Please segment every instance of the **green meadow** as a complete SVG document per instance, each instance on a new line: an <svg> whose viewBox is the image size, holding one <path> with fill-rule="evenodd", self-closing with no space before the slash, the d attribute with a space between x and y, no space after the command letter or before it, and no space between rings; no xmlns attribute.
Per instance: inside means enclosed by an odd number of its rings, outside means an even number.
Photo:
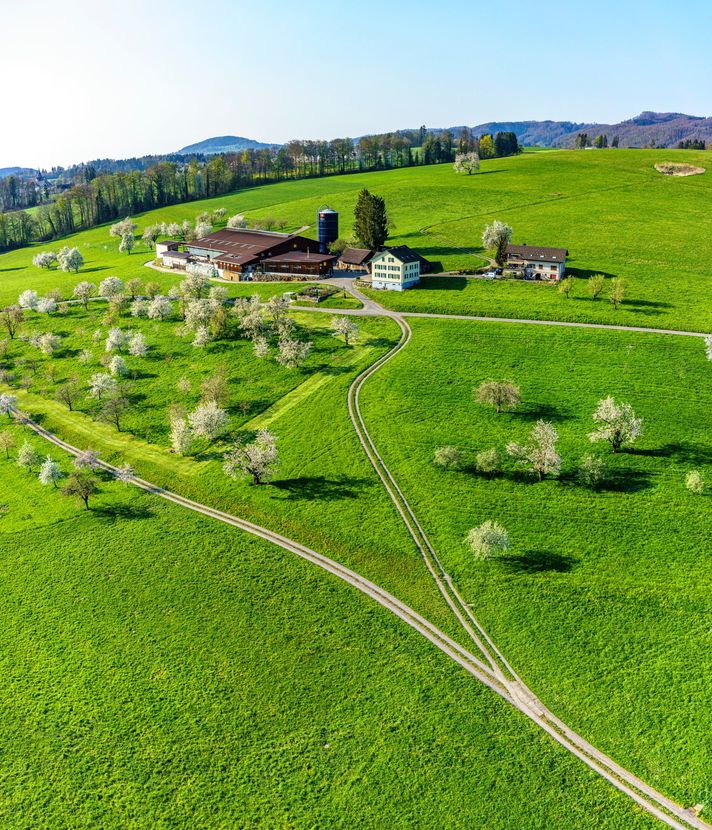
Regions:
<svg viewBox="0 0 712 830"><path fill-rule="evenodd" d="M529 686L554 711L617 760L683 803L710 803L711 632L710 524L712 517L712 490L699 496L685 490L686 472L696 468L712 483L711 369L698 338L443 320L413 320L414 341L369 382L363 393L364 415L384 459L391 468L443 560L480 619ZM564 464L560 480L537 482L505 459L503 473L491 479L474 471L474 454L495 446L503 454L507 441L525 443L530 429L539 417L554 423ZM597 401L610 395L629 403L644 420L644 435L634 447L618 454L588 440ZM510 533L512 551L497 561L475 562L463 543L468 530L487 520L499 521ZM522 403L512 411L499 414L474 402L472 389L485 379L511 379L522 387ZM579 485L573 474L583 454L599 454L609 466L608 479L598 491ZM443 471L432 463L436 447L456 445L465 456L462 470Z"/></svg>
<svg viewBox="0 0 712 830"><path fill-rule="evenodd" d="M671 159L709 166L707 152L650 150L608 150L604 151L554 151L483 162L481 172L474 176L456 175L449 164L276 184L243 190L231 195L154 211L137 218L140 227L158 221L193 219L201 210L222 207L255 220L269 216L286 221L290 231L313 223L317 208L325 203L340 211L342 236L350 236L353 210L359 189L366 187L385 197L392 222L391 243L409 244L444 270L473 270L485 263L480 237L484 225L497 217L513 226L515 242L568 248L570 273L577 279L569 300L550 286L462 279L426 279L420 288L400 295L377 296L391 307L410 310L602 322L706 331L712 329L712 281L708 266L712 257L711 172L687 178L665 177L655 171L653 164ZM73 275L41 271L30 265L33 252L63 244L78 245L87 260L82 276L97 281L109 275L148 278L144 264L152 255L139 244L131 255L121 254L106 225L59 241L0 255L0 300L10 302L29 285L42 292L56 286L67 292L77 280ZM616 311L605 296L594 302L588 298L586 278L596 272L626 280L627 294L623 306ZM173 282L172 276L152 273L150 278L168 286Z"/></svg>
<svg viewBox="0 0 712 830"><path fill-rule="evenodd" d="M593 816L598 827L620 830L655 826L630 801L601 781L399 620L343 583L284 551L122 485L106 481L88 513L9 461L0 460L0 502L9 509L0 519L0 655L3 713L0 735L0 822L4 828L234 828L315 827L414 828L486 826L492 828L588 828Z"/></svg>

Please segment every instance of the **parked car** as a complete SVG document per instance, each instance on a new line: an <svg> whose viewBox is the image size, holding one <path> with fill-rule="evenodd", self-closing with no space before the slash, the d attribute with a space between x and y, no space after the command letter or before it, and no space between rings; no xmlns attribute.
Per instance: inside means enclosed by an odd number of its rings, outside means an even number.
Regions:
<svg viewBox="0 0 712 830"><path fill-rule="evenodd" d="M482 277L488 279L492 279L496 277L497 276L496 271L492 270L482 274Z"/></svg>

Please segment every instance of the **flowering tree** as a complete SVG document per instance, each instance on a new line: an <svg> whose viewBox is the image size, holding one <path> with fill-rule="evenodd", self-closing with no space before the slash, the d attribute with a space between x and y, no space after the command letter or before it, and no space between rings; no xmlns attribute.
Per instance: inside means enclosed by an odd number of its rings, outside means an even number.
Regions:
<svg viewBox="0 0 712 830"><path fill-rule="evenodd" d="M37 267L49 269L57 263L58 258L56 252L42 252L33 257L32 263Z"/></svg>
<svg viewBox="0 0 712 830"><path fill-rule="evenodd" d="M70 248L67 245L58 252L58 261L60 269L65 272L74 271L76 274L84 264L84 259L77 247Z"/></svg>
<svg viewBox="0 0 712 830"><path fill-rule="evenodd" d="M63 474L58 463L54 462L51 456L47 455L40 467L38 478L43 485L47 485L51 484L55 487L57 486L57 482L63 478Z"/></svg>
<svg viewBox="0 0 712 830"><path fill-rule="evenodd" d="M482 235L482 239L483 245L486 250L496 250L495 258L499 266L505 265L506 260L506 248L510 241L513 232L511 227L505 223L495 220L494 222L486 226Z"/></svg>
<svg viewBox="0 0 712 830"><path fill-rule="evenodd" d="M712 335L706 335L704 339L706 354L708 360L712 361Z"/></svg>
<svg viewBox="0 0 712 830"><path fill-rule="evenodd" d="M16 444L14 436L10 431L2 431L0 434L0 450L6 452L6 459L9 459L10 455L10 450L15 448Z"/></svg>
<svg viewBox="0 0 712 830"><path fill-rule="evenodd" d="M112 376L117 377L125 377L128 373L128 368L124 358L119 355L114 355L111 359L108 365L109 370Z"/></svg>
<svg viewBox="0 0 712 830"><path fill-rule="evenodd" d="M171 432L170 436L171 446L174 452L180 455L188 455L192 452L193 446L193 434L186 419L184 418L174 418L171 422Z"/></svg>
<svg viewBox="0 0 712 830"><path fill-rule="evenodd" d="M10 416L16 405L16 397L6 393L0 393L0 415L5 414Z"/></svg>
<svg viewBox="0 0 712 830"><path fill-rule="evenodd" d="M462 454L455 446L445 446L436 449L434 456L434 464L445 469L457 469L461 465L462 459Z"/></svg>
<svg viewBox="0 0 712 830"><path fill-rule="evenodd" d="M112 237L122 238L125 234L129 233L133 234L137 229L137 225L129 216L124 219L111 225L109 232Z"/></svg>
<svg viewBox="0 0 712 830"><path fill-rule="evenodd" d="M470 175L479 171L480 167L480 161L479 156L475 151L464 153L457 153L455 157L453 168L456 173L466 173Z"/></svg>
<svg viewBox="0 0 712 830"><path fill-rule="evenodd" d="M39 456L31 444L27 441L25 441L20 448L16 461L17 465L31 471L40 463L40 458Z"/></svg>
<svg viewBox="0 0 712 830"><path fill-rule="evenodd" d="M599 427L588 435L591 442L606 441L610 443L614 454L624 447L632 445L643 433L643 420L637 417L630 404L622 403L618 404L612 396L600 401L592 417Z"/></svg>
<svg viewBox="0 0 712 830"><path fill-rule="evenodd" d="M162 228L160 224L154 224L146 227L143 232L141 238L142 241L145 246L150 249L155 248L155 244L162 231Z"/></svg>
<svg viewBox="0 0 712 830"><path fill-rule="evenodd" d="M38 313L52 314L57 311L57 302L51 297L44 297L38 299L35 309Z"/></svg>
<svg viewBox="0 0 712 830"><path fill-rule="evenodd" d="M147 317L148 311L149 306L146 300L138 298L134 300L131 304L130 311L131 315L136 318Z"/></svg>
<svg viewBox="0 0 712 830"><path fill-rule="evenodd" d="M207 326L201 325L195 330L195 334L192 343L193 347L201 348L205 347L208 343L212 341L212 335L209 328Z"/></svg>
<svg viewBox="0 0 712 830"><path fill-rule="evenodd" d="M237 214L230 217L227 222L227 228L247 228L247 222L245 218L242 214Z"/></svg>
<svg viewBox="0 0 712 830"><path fill-rule="evenodd" d="M51 357L62 347L62 340L60 336L49 332L43 334L38 338L37 345L41 352L46 355Z"/></svg>
<svg viewBox="0 0 712 830"><path fill-rule="evenodd" d="M116 481L122 482L124 485L128 485L136 475L135 470L130 465L126 464L116 469L113 474Z"/></svg>
<svg viewBox="0 0 712 830"><path fill-rule="evenodd" d="M131 356L138 357L145 357L149 347L144 335L140 332L135 332L131 337L128 343L128 352Z"/></svg>
<svg viewBox="0 0 712 830"><path fill-rule="evenodd" d="M208 288L210 284L209 279L218 276L217 269L213 265L206 263L188 263L186 269L187 277L180 285L181 293L183 297L200 298Z"/></svg>
<svg viewBox="0 0 712 830"><path fill-rule="evenodd" d="M103 396L116 390L116 381L110 374L102 373L96 373L90 378L89 385L89 397L95 398L101 402Z"/></svg>
<svg viewBox="0 0 712 830"><path fill-rule="evenodd" d="M130 254L134 246L135 242L135 238L133 232L128 232L122 235L121 240L119 247L119 252Z"/></svg>
<svg viewBox="0 0 712 830"><path fill-rule="evenodd" d="M111 276L104 279L99 285L99 296L106 299L110 299L115 296L120 295L124 293L124 284L122 280L115 276Z"/></svg>
<svg viewBox="0 0 712 830"><path fill-rule="evenodd" d="M263 337L257 337L254 341L253 352L254 350L254 355L258 358L264 358L268 356L270 351L269 344L268 340Z"/></svg>
<svg viewBox="0 0 712 830"><path fill-rule="evenodd" d="M78 453L73 462L74 467L78 469L85 469L94 470L100 467L99 451L88 449Z"/></svg>
<svg viewBox="0 0 712 830"><path fill-rule="evenodd" d="M687 473L685 483L686 488L691 492L698 495L704 492L706 484L703 476L698 470L694 470Z"/></svg>
<svg viewBox="0 0 712 830"><path fill-rule="evenodd" d="M166 296L157 296L150 302L147 314L149 319L154 319L164 321L170 318L173 311L171 302Z"/></svg>
<svg viewBox="0 0 712 830"><path fill-rule="evenodd" d="M105 352L117 351L122 352L126 345L130 336L128 333L124 332L119 328L111 328L108 333L105 343Z"/></svg>
<svg viewBox="0 0 712 830"><path fill-rule="evenodd" d="M477 560L485 560L508 551L510 547L509 535L503 526L496 522L488 520L478 527L469 530L465 542Z"/></svg>
<svg viewBox="0 0 712 830"><path fill-rule="evenodd" d="M213 441L226 430L229 423L229 419L227 411L218 406L217 402L211 400L203 402L192 412L188 415L188 421L193 432L197 436L205 438L210 441Z"/></svg>
<svg viewBox="0 0 712 830"><path fill-rule="evenodd" d="M0 322L6 330L11 340L13 340L20 330L24 315L23 310L19 305L10 305L0 310Z"/></svg>
<svg viewBox="0 0 712 830"><path fill-rule="evenodd" d="M607 471L605 463L602 459L594 455L586 454L582 459L576 474L577 480L583 485L592 488L596 488L604 481Z"/></svg>
<svg viewBox="0 0 712 830"><path fill-rule="evenodd" d="M196 238L200 239L209 235L212 231L212 226L210 222L204 221L200 221L196 223L195 230L195 234Z"/></svg>
<svg viewBox="0 0 712 830"><path fill-rule="evenodd" d="M345 344L349 345L350 341L357 340L359 333L359 326L346 316L332 318L331 327L334 337L343 336Z"/></svg>
<svg viewBox="0 0 712 830"><path fill-rule="evenodd" d="M277 440L275 436L267 430L260 430L256 435L254 441L250 443L237 441L233 446L224 456L223 469L226 475L236 480L241 477L251 477L253 484L258 485L268 482L274 475L279 463L279 457L276 444Z"/></svg>
<svg viewBox="0 0 712 830"><path fill-rule="evenodd" d="M284 337L280 339L278 347L277 362L286 367L292 369L300 367L305 361L312 349L312 343L299 341L288 337Z"/></svg>
<svg viewBox="0 0 712 830"><path fill-rule="evenodd" d="M78 300L84 305L85 309L88 307L88 301L96 293L96 287L93 283L86 281L82 281L76 285L73 291L73 297Z"/></svg>
<svg viewBox="0 0 712 830"><path fill-rule="evenodd" d="M521 396L520 387L509 381L484 381L474 391L475 399L480 403L494 407L497 413L501 413L503 410L513 408L520 402Z"/></svg>
<svg viewBox="0 0 712 830"><path fill-rule="evenodd" d="M25 290L20 295L18 299L19 308L31 310L35 310L40 297L35 290Z"/></svg>
<svg viewBox="0 0 712 830"><path fill-rule="evenodd" d="M530 434L530 443L526 445L520 445L515 442L508 442L506 449L508 454L514 457L521 466L530 471L536 473L540 482L547 475L557 475L560 471L562 460L556 448L558 434L551 423L538 419Z"/></svg>
<svg viewBox="0 0 712 830"><path fill-rule="evenodd" d="M491 448L477 453L475 457L475 465L477 470L482 473L491 477L500 471L502 462L499 451L495 448Z"/></svg>

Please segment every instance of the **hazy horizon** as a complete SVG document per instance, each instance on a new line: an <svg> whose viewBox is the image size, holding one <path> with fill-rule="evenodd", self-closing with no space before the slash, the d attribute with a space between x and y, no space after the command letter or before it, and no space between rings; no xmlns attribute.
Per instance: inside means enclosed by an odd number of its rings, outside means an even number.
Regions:
<svg viewBox="0 0 712 830"><path fill-rule="evenodd" d="M329 138L386 132L421 125L440 127L496 121L564 120L588 123L615 123L647 110L707 115L712 111L712 95L704 83L712 63L705 41L712 21L712 10L696 0L688 5L686 20L671 18L661 0L620 4L602 0L593 8L574 8L562 0L536 6L515 0L503 7L454 0L437 10L420 0L382 5L370 0L331 7L309 0L298 9L283 0L277 0L268 7L217 0L202 15L185 0L158 0L148 8L136 0L127 0L121 11L87 0L67 0L60 8L36 0L2 11L8 44L0 54L0 66L6 78L19 77L4 93L5 130L0 134L0 166L40 167L65 166L96 158L117 158L168 153L212 136L239 135L272 144L295 138Z"/></svg>

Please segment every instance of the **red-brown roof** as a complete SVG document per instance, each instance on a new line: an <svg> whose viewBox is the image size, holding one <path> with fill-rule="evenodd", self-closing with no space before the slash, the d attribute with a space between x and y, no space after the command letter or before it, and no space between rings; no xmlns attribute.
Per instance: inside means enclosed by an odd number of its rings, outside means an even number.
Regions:
<svg viewBox="0 0 712 830"><path fill-rule="evenodd" d="M306 262L321 263L335 260L337 256L326 254L312 253L300 251L292 251L280 254L262 260L263 264L267 266L272 263L302 263Z"/></svg>
<svg viewBox="0 0 712 830"><path fill-rule="evenodd" d="M212 233L199 239L186 243L188 248L196 248L224 253L240 253L249 252L253 254L257 254L289 239L289 234L235 228L230 230L226 228Z"/></svg>
<svg viewBox="0 0 712 830"><path fill-rule="evenodd" d="M354 248L349 247L344 250L339 257L340 261L352 265L364 265L373 255L373 250Z"/></svg>
<svg viewBox="0 0 712 830"><path fill-rule="evenodd" d="M513 256L528 260L532 260L555 263L563 263L568 253L568 249L548 248L524 245L513 245L509 244L506 249L506 255Z"/></svg>

